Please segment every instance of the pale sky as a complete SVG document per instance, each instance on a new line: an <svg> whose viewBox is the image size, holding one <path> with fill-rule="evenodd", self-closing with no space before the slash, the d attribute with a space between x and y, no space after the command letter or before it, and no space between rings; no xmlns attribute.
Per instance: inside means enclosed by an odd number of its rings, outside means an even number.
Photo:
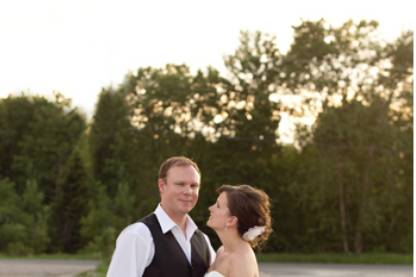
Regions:
<svg viewBox="0 0 416 277"><path fill-rule="evenodd" d="M301 19L325 19L332 24L340 24L351 18L355 20L374 19L380 22L380 38L388 40L397 37L402 30L413 29L414 5L411 0L377 1L351 0L347 1L301 0L281 1L273 0L232 1L228 0L192 1L97 0L0 0L0 97L22 91L49 96L56 90L72 99L72 104L91 117L101 88L110 85L118 85L128 72L146 66L161 67L168 63L185 63L195 70L199 68L205 69L209 65L223 71L223 56L231 53L237 48L240 30L261 31L276 35L278 48L284 52L290 45L292 34L291 26L298 24Z"/></svg>

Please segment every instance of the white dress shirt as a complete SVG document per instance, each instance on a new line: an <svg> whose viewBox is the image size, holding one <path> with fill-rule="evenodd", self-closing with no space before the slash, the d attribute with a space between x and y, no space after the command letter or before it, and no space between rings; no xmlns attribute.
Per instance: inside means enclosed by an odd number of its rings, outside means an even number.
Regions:
<svg viewBox="0 0 416 277"><path fill-rule="evenodd" d="M152 262L155 252L155 248L152 236L150 231L144 223L139 222L127 226L120 234L117 239L115 248L109 268L107 272L107 277L141 277L147 267ZM163 234L170 230L191 264L191 240L192 236L197 229L197 226L191 218L187 215L186 235L182 232L179 226L170 218L159 204L154 212L160 224ZM211 245L208 237L204 234L206 240L210 251L210 263L212 264L215 258L215 252Z"/></svg>

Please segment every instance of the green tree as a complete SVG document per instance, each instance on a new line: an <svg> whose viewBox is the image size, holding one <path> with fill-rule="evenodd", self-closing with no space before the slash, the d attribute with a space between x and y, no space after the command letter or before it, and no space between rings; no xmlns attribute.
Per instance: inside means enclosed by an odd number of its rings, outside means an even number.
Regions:
<svg viewBox="0 0 416 277"><path fill-rule="evenodd" d="M49 241L48 225L49 213L49 206L44 205L44 195L39 189L37 182L33 180L29 180L22 195L20 204L24 213L27 214L27 218L25 224L27 231L24 242L26 247L31 249L35 253L43 253L47 248Z"/></svg>
<svg viewBox="0 0 416 277"><path fill-rule="evenodd" d="M49 203L54 196L56 182L60 171L64 165L74 146L85 127L85 120L76 109L70 109L70 101L59 94L56 94L55 101L50 101L42 97L13 96L0 100L0 154L1 158L0 175L9 178L15 182L17 192L22 193L28 179L35 180L44 194L46 203Z"/></svg>
<svg viewBox="0 0 416 277"><path fill-rule="evenodd" d="M375 239L380 233L386 231L381 229L386 211L389 206L395 211L398 207L397 201L402 202L403 194L397 179L399 153L396 142L399 134L399 129L393 125L388 115L388 103L380 98L368 107L357 101L346 104L338 108L327 108L318 118L313 135L313 143L318 158L314 158L309 166L318 170L311 170L311 180L308 187L303 188L306 196L319 211L320 217L324 222L322 226L327 233L331 228L333 234L342 242L342 249L346 252L353 250L358 253L362 252L365 247L371 247ZM336 219L338 223L330 221L324 221L331 218Z"/></svg>
<svg viewBox="0 0 416 277"><path fill-rule="evenodd" d="M81 233L82 237L85 242L84 250L88 252L97 252L101 253L104 260L106 260L111 256L115 242L117 231L115 227L115 219L112 202L108 196L105 187L96 182L92 182L90 187L91 191L91 196L88 202L88 213L81 218Z"/></svg>
<svg viewBox="0 0 416 277"><path fill-rule="evenodd" d="M133 178L128 181L131 190L137 196L137 216L142 216L154 209L158 200L157 179L157 171L162 161L173 155L185 155L189 153L188 147L197 131L193 127L193 114L198 111L193 111L192 76L187 66L182 65L167 65L162 69L146 68L139 69L137 73L128 75L123 85L119 90L125 92L127 101L131 110L130 120L133 131L129 139L130 145L129 152L126 157L129 161L128 175Z"/></svg>
<svg viewBox="0 0 416 277"><path fill-rule="evenodd" d="M135 206L136 208L136 199L135 195L131 193L129 185L122 182L118 184L118 188L117 193L112 206L114 212L115 218L114 226L116 227L116 230L121 230L128 225L134 223L138 219L137 216Z"/></svg>
<svg viewBox="0 0 416 277"><path fill-rule="evenodd" d="M61 173L61 177L57 187L56 198L53 203L53 216L52 221L53 225L52 234L52 244L56 249L66 252L73 253L82 248L84 244L81 234L81 218L88 213L88 200L91 196L88 186L89 179L79 152L79 148L75 148L68 160L65 167Z"/></svg>
<svg viewBox="0 0 416 277"><path fill-rule="evenodd" d="M42 253L46 248L49 241L47 221L48 215L48 207L43 205L43 194L39 191L36 181L29 180L21 197L15 191L14 184L4 179L0 181L0 196L4 199L0 206L0 250L10 254L25 254Z"/></svg>
<svg viewBox="0 0 416 277"><path fill-rule="evenodd" d="M94 178L102 184L106 186L107 191L110 196L114 197L117 190L117 185L119 181L129 177L126 174L126 155L130 151L128 143L131 138L130 134L129 111L123 94L111 88L102 89L94 114L89 137L92 162L92 169Z"/></svg>
<svg viewBox="0 0 416 277"><path fill-rule="evenodd" d="M19 198L15 191L13 183L6 179L2 179L0 182L0 196L2 200L0 203L0 250L4 251L11 254L26 254L27 250L24 245L24 242L26 238L26 228L24 224L25 216L19 207Z"/></svg>
<svg viewBox="0 0 416 277"><path fill-rule="evenodd" d="M397 160L397 166L398 170L396 180L400 197L396 197L393 195L385 195L387 197L395 199L396 206L387 208L386 221L382 228L386 231L380 239L386 242L386 249L390 251L401 251L410 252L413 244L413 212L413 120L413 31L408 31L402 33L398 39L388 45L384 58L390 61L391 67L387 69L380 74L379 82L387 91L386 95L390 105L390 114L394 123L400 130L396 143L400 159ZM401 239L398 242L391 238L400 234Z"/></svg>
<svg viewBox="0 0 416 277"><path fill-rule="evenodd" d="M361 251L367 249L403 251L403 247L395 247L387 237L396 237L410 232L395 220L399 218L409 226L409 218L404 205L409 209L409 197L403 196L412 190L410 184L411 175L407 168L413 163L412 154L409 153L412 128L412 96L413 34L407 31L393 43L386 45L374 36L378 23L363 21L356 23L349 21L338 27L329 26L323 19L319 21L305 21L294 27L294 41L289 51L282 59L281 73L279 73L280 89L289 91L303 100L303 107L296 107L300 115L318 116L317 124L310 135L305 127L298 138L298 143L303 146L302 163L297 179L299 197L305 200L305 211L320 215L318 222L307 219L305 236L326 238L320 244L336 250L341 244L343 251ZM383 236L382 228L390 230L388 235ZM380 203L389 203L388 208ZM343 242L337 244L336 240ZM390 219L395 218L394 223Z"/></svg>

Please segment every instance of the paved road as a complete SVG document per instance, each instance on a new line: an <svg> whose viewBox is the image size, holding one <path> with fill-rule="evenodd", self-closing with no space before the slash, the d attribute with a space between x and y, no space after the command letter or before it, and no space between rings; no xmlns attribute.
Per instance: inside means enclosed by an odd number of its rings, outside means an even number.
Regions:
<svg viewBox="0 0 416 277"><path fill-rule="evenodd" d="M294 264L272 263L260 263L261 277L269 277L273 276L280 277L369 277L411 277L413 270L411 266L366 265L342 265L320 264ZM82 272L92 270L96 267L98 261L61 260L39 260L35 259L31 260L23 259L0 259L0 277L72 277Z"/></svg>
<svg viewBox="0 0 416 277"><path fill-rule="evenodd" d="M93 270L96 268L98 261L70 260L66 260L22 259L0 259L0 277L59 277L72 277L82 272Z"/></svg>
<svg viewBox="0 0 416 277"><path fill-rule="evenodd" d="M303 276L307 277L311 276L316 277L411 277L413 271L411 266L391 265L345 265L323 264L290 264L262 263L260 265L261 277L269 277L273 276L282 277L298 277Z"/></svg>

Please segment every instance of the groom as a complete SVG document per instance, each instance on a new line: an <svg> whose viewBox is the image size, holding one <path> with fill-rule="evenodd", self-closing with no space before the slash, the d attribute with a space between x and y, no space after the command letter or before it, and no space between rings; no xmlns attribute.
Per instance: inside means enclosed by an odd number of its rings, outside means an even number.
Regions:
<svg viewBox="0 0 416 277"><path fill-rule="evenodd" d="M159 171L158 184L160 195L160 203L154 212L135 223L126 227L117 238L116 247L106 277L173 276L189 276L195 277L204 276L210 265L214 261L215 253L207 236L199 230L194 222L188 214L193 209L197 202L199 193L201 176L200 171L196 163L185 157L171 157L162 163Z"/></svg>

